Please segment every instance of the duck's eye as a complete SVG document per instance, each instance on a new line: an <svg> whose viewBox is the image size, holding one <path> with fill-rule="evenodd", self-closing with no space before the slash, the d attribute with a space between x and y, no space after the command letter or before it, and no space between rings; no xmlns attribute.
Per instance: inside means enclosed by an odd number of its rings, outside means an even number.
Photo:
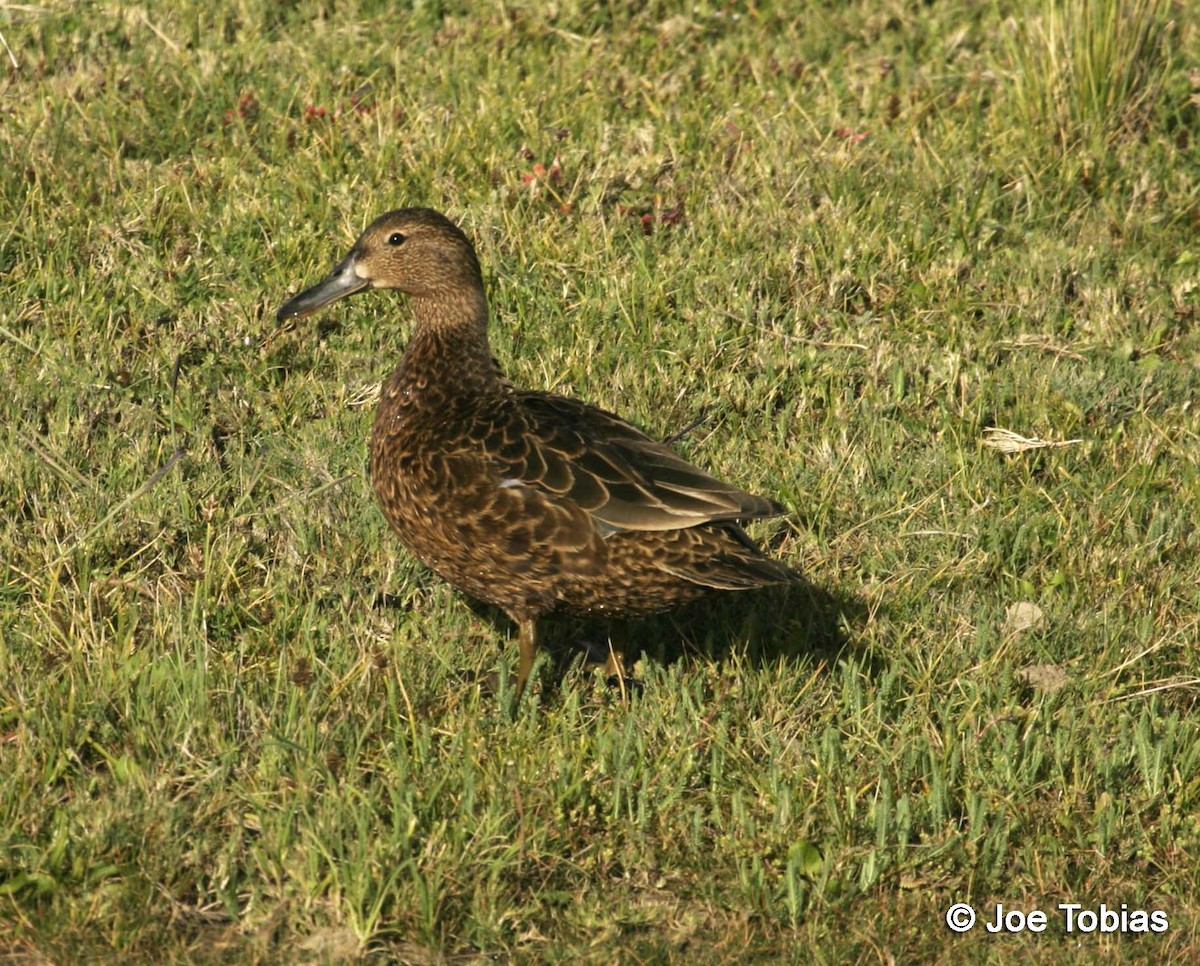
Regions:
<svg viewBox="0 0 1200 966"><path fill-rule="evenodd" d="M406 236L399 232L393 232L387 239L388 244L392 246L400 246L405 242Z"/></svg>

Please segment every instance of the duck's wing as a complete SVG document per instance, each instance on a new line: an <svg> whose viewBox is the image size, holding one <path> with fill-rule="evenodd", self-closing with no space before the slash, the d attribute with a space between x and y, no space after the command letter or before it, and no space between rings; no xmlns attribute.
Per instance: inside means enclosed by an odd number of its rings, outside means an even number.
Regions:
<svg viewBox="0 0 1200 966"><path fill-rule="evenodd" d="M559 395L513 390L512 402L490 427L485 449L502 476L502 485L527 486L567 500L588 512L600 526L607 530L660 531L682 529L709 522L740 521L780 514L784 509L773 500L756 496L719 480L682 459L667 446L652 439L614 414Z"/></svg>

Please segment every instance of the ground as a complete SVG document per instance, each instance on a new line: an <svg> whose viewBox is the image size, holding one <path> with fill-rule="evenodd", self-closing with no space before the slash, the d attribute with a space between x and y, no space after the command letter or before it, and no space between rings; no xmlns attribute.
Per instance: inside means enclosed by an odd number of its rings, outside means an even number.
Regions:
<svg viewBox="0 0 1200 966"><path fill-rule="evenodd" d="M0 960L308 962L1194 961L1200 946L1200 666L1200 333L1200 63L1195 8L1162 2L747 4L415 4L216 1L203 5L0 5L0 275L0 888ZM511 631L418 566L388 533L365 480L365 445L378 386L403 351L408 318L398 297L366 294L303 322L275 323L276 306L327 270L376 214L413 203L445 210L476 240L493 310L493 348L514 382L584 397L667 437L690 459L788 509L753 533L808 580L792 593L725 598L627 628L643 690L627 699L577 669L557 675L574 639L605 640L604 625L561 623L518 714L476 682L516 667ZM1066 931L1065 904L1163 913L1166 932ZM987 933L996 905L1048 914L1046 932ZM980 923L960 936L944 924L957 902L975 908Z"/></svg>

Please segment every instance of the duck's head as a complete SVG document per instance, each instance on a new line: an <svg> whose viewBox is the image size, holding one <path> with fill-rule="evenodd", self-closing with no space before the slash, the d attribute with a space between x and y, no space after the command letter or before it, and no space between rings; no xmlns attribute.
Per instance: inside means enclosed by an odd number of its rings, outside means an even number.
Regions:
<svg viewBox="0 0 1200 966"><path fill-rule="evenodd" d="M378 218L365 229L346 257L335 266L328 277L286 301L277 312L277 320L306 316L339 299L366 289L395 289L421 300L434 302L470 297L482 292L481 272L473 247L461 230L441 214L429 208L405 208L390 212Z"/></svg>

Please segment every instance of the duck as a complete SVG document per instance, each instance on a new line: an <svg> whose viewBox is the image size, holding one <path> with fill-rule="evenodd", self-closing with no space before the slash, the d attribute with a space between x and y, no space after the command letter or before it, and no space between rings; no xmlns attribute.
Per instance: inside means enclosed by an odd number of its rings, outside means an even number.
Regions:
<svg viewBox="0 0 1200 966"><path fill-rule="evenodd" d="M519 706L538 653L540 620L552 614L630 619L676 608L714 592L743 591L799 581L799 572L765 554L741 527L748 521L784 514L781 504L719 480L614 413L554 392L519 388L504 377L488 343L489 311L476 248L459 226L433 208L407 207L385 213L370 223L327 277L286 300L275 314L280 322L310 315L349 295L381 289L405 294L413 322L401 359L382 387L369 443L369 478L385 519L409 552L459 591L504 611L517 627L519 654L514 703Z"/></svg>

